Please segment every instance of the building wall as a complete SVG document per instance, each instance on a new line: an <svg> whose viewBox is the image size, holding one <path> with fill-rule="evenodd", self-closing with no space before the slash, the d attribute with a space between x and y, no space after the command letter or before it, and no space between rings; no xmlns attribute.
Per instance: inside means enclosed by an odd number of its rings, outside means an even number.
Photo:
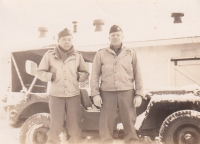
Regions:
<svg viewBox="0 0 200 144"><path fill-rule="evenodd" d="M200 57L200 43L196 43L198 44L188 44L174 45L150 47L145 47L135 48L136 52L137 50L138 58L139 60L142 73L143 81L145 89L146 88L156 87L163 86L168 86L173 85L170 81L170 70L171 64L170 60L171 58L184 57ZM131 47L131 43L127 46Z"/></svg>

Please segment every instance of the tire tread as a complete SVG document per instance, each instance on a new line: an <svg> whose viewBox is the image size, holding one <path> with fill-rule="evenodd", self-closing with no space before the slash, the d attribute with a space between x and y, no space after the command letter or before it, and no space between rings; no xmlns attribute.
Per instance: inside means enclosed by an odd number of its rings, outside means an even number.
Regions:
<svg viewBox="0 0 200 144"><path fill-rule="evenodd" d="M167 129L168 129L170 124L171 124L178 119L187 118L197 119L200 120L200 112L193 110L180 110L182 111L178 111L168 116L164 121L161 126L159 133L159 137L161 142L164 142Z"/></svg>
<svg viewBox="0 0 200 144"><path fill-rule="evenodd" d="M39 113L34 115L33 115L26 120L22 126L20 132L19 136L19 140L20 144L26 144L26 134L31 127L36 123L37 123L41 121L45 121L49 119L50 119L50 114L48 113Z"/></svg>

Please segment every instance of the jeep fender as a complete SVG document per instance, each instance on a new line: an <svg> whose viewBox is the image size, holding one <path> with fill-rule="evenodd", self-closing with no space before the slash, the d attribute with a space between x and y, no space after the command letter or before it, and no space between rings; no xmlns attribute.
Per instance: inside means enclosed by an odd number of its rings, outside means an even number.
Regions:
<svg viewBox="0 0 200 144"><path fill-rule="evenodd" d="M20 117L20 116L25 109L36 103L47 103L49 102L49 98L48 94L44 93L32 93L28 95L30 96L28 97L24 97L21 101L14 105L11 105L7 106L7 118L9 122L10 125L13 125L17 123Z"/></svg>
<svg viewBox="0 0 200 144"><path fill-rule="evenodd" d="M154 95L150 101L145 112L145 116L139 130L141 135L149 135L158 136L159 134L159 130L163 122L168 116L177 111L184 110L193 110L200 111L200 97L195 95L191 93L187 94L181 95L167 94L169 95Z"/></svg>

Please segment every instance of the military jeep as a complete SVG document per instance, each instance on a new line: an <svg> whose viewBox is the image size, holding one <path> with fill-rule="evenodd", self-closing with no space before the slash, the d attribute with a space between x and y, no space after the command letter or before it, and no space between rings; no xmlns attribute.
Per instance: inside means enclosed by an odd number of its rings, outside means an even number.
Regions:
<svg viewBox="0 0 200 144"><path fill-rule="evenodd" d="M50 117L48 103L49 98L48 93L49 83L40 81L35 74L35 72L44 54L47 50L55 48L55 44L41 49L15 52L11 53L11 63L12 77L11 90L8 95L5 107L9 124L13 126L22 121L25 121L21 127L20 138L20 144L42 144L46 142L47 138L47 134L50 124ZM160 141L166 144L200 144L200 108L199 101L200 103L199 91L194 91L194 89L187 90L183 88L171 88L173 89L151 90L146 93L141 106L137 108L137 114L138 116L136 124L139 124L137 133L141 137L149 137L153 140L157 137L159 137ZM83 83L80 83L81 101L83 117L82 119L83 137L98 137L99 123L98 125L100 110L96 107L95 107L90 96L89 87L89 80ZM119 113L117 113L114 131L114 138L123 138L123 129L119 131L118 126L121 122ZM96 52L90 52L80 51L85 61L91 65ZM67 135L67 130L63 129L63 134Z"/></svg>

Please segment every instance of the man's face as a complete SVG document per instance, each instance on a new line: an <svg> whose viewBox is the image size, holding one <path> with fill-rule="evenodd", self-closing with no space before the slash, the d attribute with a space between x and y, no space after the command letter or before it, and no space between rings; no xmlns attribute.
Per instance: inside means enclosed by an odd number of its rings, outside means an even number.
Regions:
<svg viewBox="0 0 200 144"><path fill-rule="evenodd" d="M71 48L72 44L73 37L71 36L63 36L65 37L61 37L58 41L59 46L65 50L69 50Z"/></svg>
<svg viewBox="0 0 200 144"><path fill-rule="evenodd" d="M122 44L123 38L123 32L121 31L117 32L114 32L109 35L109 39L111 43L111 45L116 46L118 46Z"/></svg>

